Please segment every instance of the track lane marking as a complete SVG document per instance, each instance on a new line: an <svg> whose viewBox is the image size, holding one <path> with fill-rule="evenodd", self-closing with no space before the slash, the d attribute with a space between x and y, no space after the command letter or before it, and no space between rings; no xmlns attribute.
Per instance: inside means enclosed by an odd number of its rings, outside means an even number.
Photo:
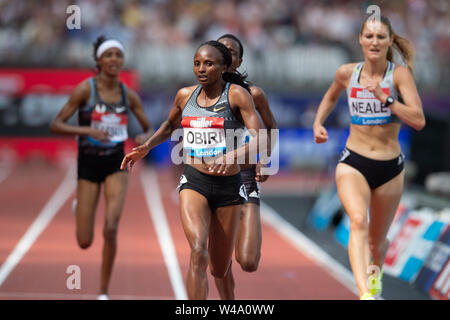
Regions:
<svg viewBox="0 0 450 320"><path fill-rule="evenodd" d="M354 278L351 272L341 264L333 258L326 252L291 224L279 215L275 210L261 200L261 217L264 222L275 230L279 235L290 243L303 254L314 261L326 271L334 278L357 296L359 295Z"/></svg>
<svg viewBox="0 0 450 320"><path fill-rule="evenodd" d="M157 177L157 171L151 168L142 168L141 179L142 184L151 219L152 219L166 266L168 270L169 276L176 300L187 300L187 296L177 257L170 230L162 202Z"/></svg>
<svg viewBox="0 0 450 320"><path fill-rule="evenodd" d="M72 165L68 170L64 179L50 199L46 204L32 224L27 230L5 261L0 267L0 288L4 282L16 266L25 255L40 235L45 229L76 188L76 166Z"/></svg>

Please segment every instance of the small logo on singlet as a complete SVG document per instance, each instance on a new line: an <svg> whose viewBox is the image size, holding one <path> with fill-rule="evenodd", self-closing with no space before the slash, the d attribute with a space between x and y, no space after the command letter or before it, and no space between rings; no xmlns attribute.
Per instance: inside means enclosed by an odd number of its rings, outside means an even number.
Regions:
<svg viewBox="0 0 450 320"><path fill-rule="evenodd" d="M95 108L95 110L99 113L105 113L106 111L106 107L103 103L102 105L98 104L97 104Z"/></svg>
<svg viewBox="0 0 450 320"><path fill-rule="evenodd" d="M227 106L225 106L218 108L217 106L212 109L214 110L212 111L217 112L225 108Z"/></svg>
<svg viewBox="0 0 450 320"><path fill-rule="evenodd" d="M126 107L122 106L123 107L116 107L116 113L123 113L121 112L125 111Z"/></svg>

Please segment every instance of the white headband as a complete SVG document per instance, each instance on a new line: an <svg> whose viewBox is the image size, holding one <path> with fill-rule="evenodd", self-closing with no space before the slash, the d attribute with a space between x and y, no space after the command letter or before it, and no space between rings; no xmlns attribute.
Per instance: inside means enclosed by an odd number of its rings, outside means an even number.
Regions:
<svg viewBox="0 0 450 320"><path fill-rule="evenodd" d="M106 40L99 46L96 52L96 57L99 58L100 58L103 53L107 50L111 48L118 48L123 54L125 50L123 46L119 41L115 40Z"/></svg>

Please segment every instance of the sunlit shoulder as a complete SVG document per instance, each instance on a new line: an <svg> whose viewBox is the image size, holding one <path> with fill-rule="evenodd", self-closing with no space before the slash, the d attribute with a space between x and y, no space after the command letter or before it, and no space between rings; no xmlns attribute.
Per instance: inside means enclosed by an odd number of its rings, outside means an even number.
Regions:
<svg viewBox="0 0 450 320"><path fill-rule="evenodd" d="M351 77L353 71L357 64L358 63L347 63L349 64L344 64L340 66L337 70L335 74L335 82L342 85L343 87L347 87L349 81Z"/></svg>

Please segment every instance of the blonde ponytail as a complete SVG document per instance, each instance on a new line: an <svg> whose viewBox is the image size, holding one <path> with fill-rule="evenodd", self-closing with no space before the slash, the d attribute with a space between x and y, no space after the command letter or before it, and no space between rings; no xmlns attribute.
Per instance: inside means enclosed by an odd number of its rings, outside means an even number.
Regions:
<svg viewBox="0 0 450 320"><path fill-rule="evenodd" d="M380 21L388 27L390 37L393 36L393 45L388 49L387 56L387 60L393 62L394 54L393 48L400 54L403 60L407 65L409 70L413 73L413 62L415 54L414 48L411 42L407 39L398 35L399 34L395 33L388 18L384 16L381 16ZM367 15L363 21L360 31L361 35L366 23L371 16Z"/></svg>
<svg viewBox="0 0 450 320"><path fill-rule="evenodd" d="M412 44L409 40L405 38L400 36L394 32L392 30L393 40L393 46L388 49L387 58L388 60L393 61L393 52L392 47L396 49L400 54L402 58L407 65L409 70L413 73L413 62L415 54L414 46Z"/></svg>

